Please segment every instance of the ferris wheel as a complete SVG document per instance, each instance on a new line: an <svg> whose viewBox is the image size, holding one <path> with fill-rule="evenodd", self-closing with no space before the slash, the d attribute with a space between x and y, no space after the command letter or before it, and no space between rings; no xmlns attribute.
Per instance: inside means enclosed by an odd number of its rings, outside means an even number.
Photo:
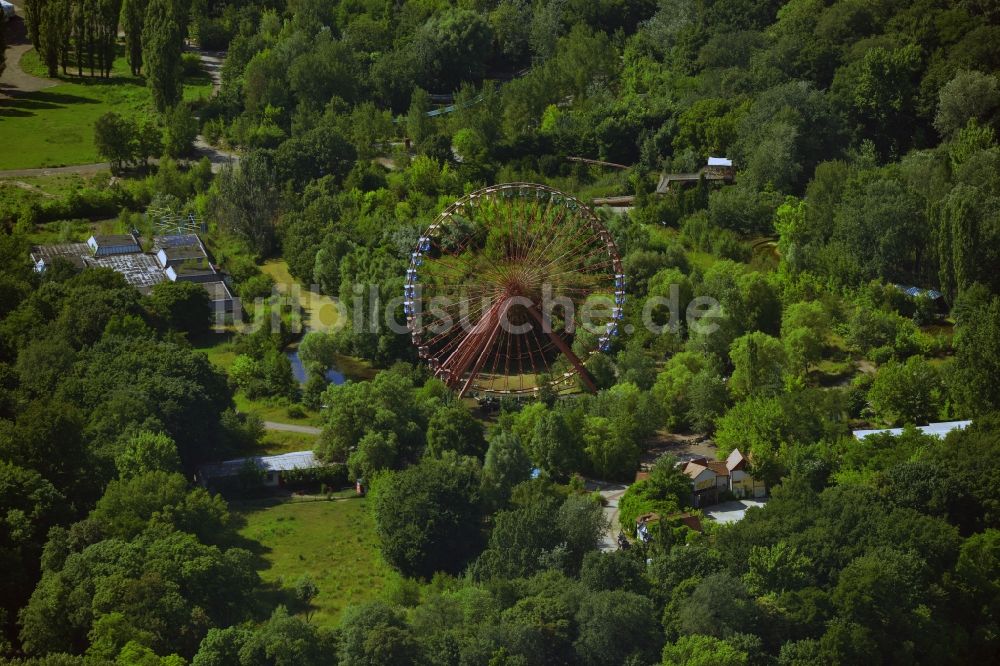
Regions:
<svg viewBox="0 0 1000 666"><path fill-rule="evenodd" d="M522 395L536 392L549 385L560 391L573 385L576 377L592 392L596 388L584 364L592 355L608 351L623 319L626 285L621 259L612 236L592 210L573 196L540 184L507 183L478 190L449 205L420 236L411 257L404 288L404 307L411 337L420 357L441 380L464 396L471 391L491 395Z"/></svg>

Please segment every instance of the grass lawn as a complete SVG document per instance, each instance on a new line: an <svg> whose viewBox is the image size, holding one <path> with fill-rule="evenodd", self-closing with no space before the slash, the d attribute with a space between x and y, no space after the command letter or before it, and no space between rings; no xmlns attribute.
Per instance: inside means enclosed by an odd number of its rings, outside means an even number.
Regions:
<svg viewBox="0 0 1000 666"><path fill-rule="evenodd" d="M0 169L17 169L91 163L100 161L94 146L93 127L98 117L112 110L125 115L151 114L151 95L142 77L132 77L122 53L123 47L119 46L119 56L115 62L111 78L106 80L95 77L60 76L57 86L0 101L0 132L3 136L4 149L0 153ZM194 100L211 96L211 81L207 74L184 78L184 100ZM21 68L29 74L48 78L35 50L29 50L21 59Z"/></svg>
<svg viewBox="0 0 1000 666"><path fill-rule="evenodd" d="M322 420L319 414L305 409L305 417L290 416L288 412L289 404L285 399L261 399L251 400L241 391L237 391L234 397L236 408L241 412L257 414L263 421L269 421L301 425L316 426L322 425Z"/></svg>
<svg viewBox="0 0 1000 666"><path fill-rule="evenodd" d="M259 552L267 566L259 573L264 581L290 589L302 574L308 574L318 586L319 593L313 602L315 612L311 619L317 625L330 627L336 624L347 604L363 602L378 597L387 584L399 576L384 563L378 550L373 521L366 508L366 499L352 499L341 501L289 502L236 509L246 522L240 535L260 545Z"/></svg>
<svg viewBox="0 0 1000 666"><path fill-rule="evenodd" d="M280 431L267 431L260 442L261 448L260 452L264 455L275 455L293 452L314 450L317 445L317 436L309 434Z"/></svg>
<svg viewBox="0 0 1000 666"><path fill-rule="evenodd" d="M279 431L265 431L264 435L256 446L233 452L232 457L264 456L277 455L293 452L315 450L319 439L316 435L302 433Z"/></svg>
<svg viewBox="0 0 1000 666"><path fill-rule="evenodd" d="M336 303L331 297L314 292L302 287L289 273L287 263L283 260L269 260L261 267L262 271L273 278L277 288L281 293L286 293L294 287L299 289L299 300L304 312L304 319L303 324L310 330L328 330L337 325L339 318L339 313Z"/></svg>
<svg viewBox="0 0 1000 666"><path fill-rule="evenodd" d="M192 346L197 350L205 353L214 365L228 373L237 355L232 349L232 333L209 333L192 341Z"/></svg>

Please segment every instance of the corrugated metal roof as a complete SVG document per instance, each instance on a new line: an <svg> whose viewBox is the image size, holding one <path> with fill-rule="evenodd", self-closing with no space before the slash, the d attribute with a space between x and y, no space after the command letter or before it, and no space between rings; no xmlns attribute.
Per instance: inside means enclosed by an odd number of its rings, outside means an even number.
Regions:
<svg viewBox="0 0 1000 666"><path fill-rule="evenodd" d="M215 463L203 465L199 470L199 475L205 479L232 476L236 476L248 464L253 464L264 472L279 471L285 471L297 469L309 469L321 466L323 463L316 458L313 451L301 451L272 456L258 456L233 459Z"/></svg>
<svg viewBox="0 0 1000 666"><path fill-rule="evenodd" d="M732 160L728 158L718 157L709 157L707 163L708 166L714 166L733 167Z"/></svg>
<svg viewBox="0 0 1000 666"><path fill-rule="evenodd" d="M153 236L153 243L154 250L172 247L197 246L201 245L199 237L195 234L168 234L170 235Z"/></svg>
<svg viewBox="0 0 1000 666"><path fill-rule="evenodd" d="M924 289L914 286L895 284L893 286L900 291L913 298L916 298L923 295L933 300L941 298L943 294L937 290L931 289Z"/></svg>
<svg viewBox="0 0 1000 666"><path fill-rule="evenodd" d="M950 422L932 423L925 426L918 426L917 429L924 434L942 438L948 433L957 429L964 429L972 423L971 419L963 421L956 421ZM890 429L881 429L859 430L853 431L853 435L858 439L862 439L870 435L876 434L887 433L897 436L903 433L904 428L892 428Z"/></svg>

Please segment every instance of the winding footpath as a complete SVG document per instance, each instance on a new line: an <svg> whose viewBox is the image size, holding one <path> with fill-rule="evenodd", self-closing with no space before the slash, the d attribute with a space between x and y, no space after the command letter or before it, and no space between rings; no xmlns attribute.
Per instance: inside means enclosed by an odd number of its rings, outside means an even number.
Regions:
<svg viewBox="0 0 1000 666"><path fill-rule="evenodd" d="M625 493L628 487L626 484L593 480L588 480L585 487L590 491L598 490L603 500L603 511L607 524L605 532L602 537L599 549L606 552L618 549L618 536L622 528L619 522L619 509L618 504L620 499Z"/></svg>
<svg viewBox="0 0 1000 666"><path fill-rule="evenodd" d="M34 92L57 85L55 81L33 76L24 72L20 65L21 57L32 48L23 17L24 12L22 0L17 0L14 4L17 12L15 16L7 20L5 27L7 48L6 53L6 66L0 77L0 99L7 97L14 97L20 94Z"/></svg>
<svg viewBox="0 0 1000 666"><path fill-rule="evenodd" d="M29 38L23 18L23 2L19 0L14 3L18 14L6 22L6 67L0 77L0 100L38 91L58 85L59 81L37 77L24 72L20 65L20 60L25 53L33 48ZM65 166L4 170L0 170L0 179L19 178L63 174L92 175L110 169L110 163L102 162ZM193 145L198 158L207 157L211 163L211 171L216 174L226 166L240 162L238 154L209 145L202 135L197 135ZM217 94L221 86L221 73L226 53L217 51L206 51L190 48L191 52L198 53L204 69L212 81L212 95Z"/></svg>

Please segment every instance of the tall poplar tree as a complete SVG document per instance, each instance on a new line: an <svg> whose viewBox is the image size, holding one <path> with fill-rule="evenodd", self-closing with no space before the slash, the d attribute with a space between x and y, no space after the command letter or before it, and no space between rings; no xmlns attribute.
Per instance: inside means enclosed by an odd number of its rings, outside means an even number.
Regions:
<svg viewBox="0 0 1000 666"><path fill-rule="evenodd" d="M48 76L53 77L57 76L64 45L68 37L69 22L68 17L68 0L48 0L40 6L38 26L39 44L38 52L47 69Z"/></svg>
<svg viewBox="0 0 1000 666"><path fill-rule="evenodd" d="M25 0L24 8L25 14L25 20L27 27L29 36L36 51L41 52L40 32L42 7L47 0Z"/></svg>
<svg viewBox="0 0 1000 666"><path fill-rule="evenodd" d="M161 112L177 103L181 96L181 76L182 72L181 55L183 36L176 17L175 8L171 0L150 0L146 13L142 34L142 56L146 71L147 83L151 90L155 107Z"/></svg>
<svg viewBox="0 0 1000 666"><path fill-rule="evenodd" d="M0 10L0 75L2 75L5 69L6 63L5 48L6 50L5 31L6 15Z"/></svg>
<svg viewBox="0 0 1000 666"><path fill-rule="evenodd" d="M89 18L87 3L88 0L74 0L70 17L73 42L76 63L79 76L83 77L83 68L85 61L86 37Z"/></svg>
<svg viewBox="0 0 1000 666"><path fill-rule="evenodd" d="M125 36L125 43L126 57L130 66L131 73L135 76L141 75L143 61L143 52L142 32L148 4L148 0L124 0L122 19Z"/></svg>
<svg viewBox="0 0 1000 666"><path fill-rule="evenodd" d="M119 19L122 7L122 0L98 0L97 33L97 48L99 56L99 64L103 78L110 78L116 53L116 47Z"/></svg>

